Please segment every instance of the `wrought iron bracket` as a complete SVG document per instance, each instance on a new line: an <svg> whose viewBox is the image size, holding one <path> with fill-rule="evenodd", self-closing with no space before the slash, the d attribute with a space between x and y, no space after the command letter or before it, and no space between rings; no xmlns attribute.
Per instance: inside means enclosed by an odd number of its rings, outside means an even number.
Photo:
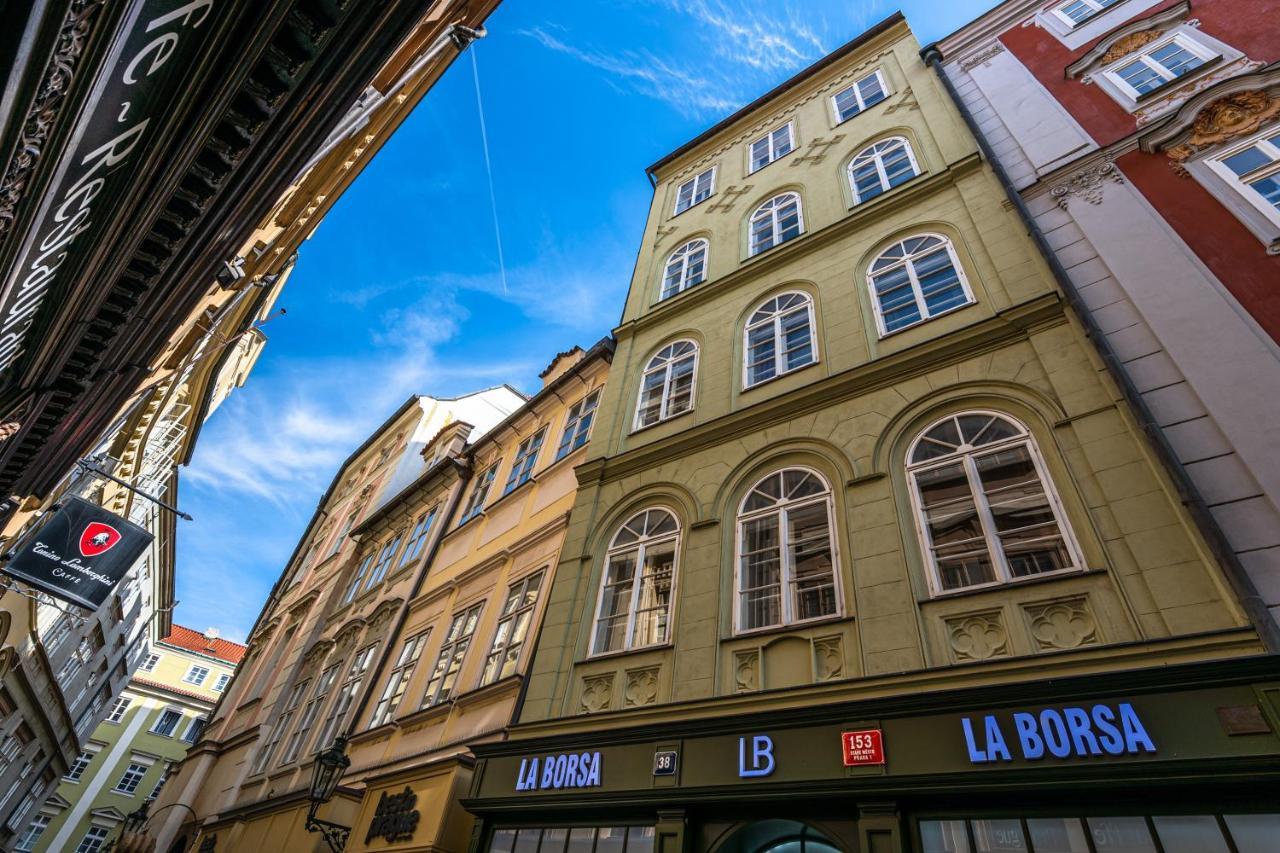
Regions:
<svg viewBox="0 0 1280 853"><path fill-rule="evenodd" d="M314 817L314 813L308 815L304 828L309 832L319 832L333 853L343 853L346 844L352 831L351 827L340 824L319 819Z"/></svg>

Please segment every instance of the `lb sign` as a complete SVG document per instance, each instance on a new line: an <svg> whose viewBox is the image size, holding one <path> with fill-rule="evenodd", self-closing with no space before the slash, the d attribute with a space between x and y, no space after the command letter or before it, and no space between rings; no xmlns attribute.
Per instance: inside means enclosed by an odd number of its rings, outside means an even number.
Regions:
<svg viewBox="0 0 1280 853"><path fill-rule="evenodd" d="M54 597L95 611L151 543L152 535L142 528L98 506L76 497L67 497L42 526L28 537L24 545L14 553L2 572Z"/></svg>

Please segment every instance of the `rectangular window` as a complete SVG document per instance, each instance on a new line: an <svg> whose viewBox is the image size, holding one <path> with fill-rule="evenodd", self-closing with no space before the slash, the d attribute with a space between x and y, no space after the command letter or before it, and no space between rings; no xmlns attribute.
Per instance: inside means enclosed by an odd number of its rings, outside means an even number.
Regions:
<svg viewBox="0 0 1280 853"><path fill-rule="evenodd" d="M102 849L109 834L109 829L98 826L91 826L83 837L76 849L74 853L99 853Z"/></svg>
<svg viewBox="0 0 1280 853"><path fill-rule="evenodd" d="M600 391L597 389L575 404L569 411L556 455L556 460L562 459L570 453L586 444L599 400Z"/></svg>
<svg viewBox="0 0 1280 853"><path fill-rule="evenodd" d="M406 639L390 673L383 691L374 710L369 727L373 728L389 722L393 719L417 664L424 644L429 632L424 632Z"/></svg>
<svg viewBox="0 0 1280 853"><path fill-rule="evenodd" d="M161 659L161 655L154 653L149 653L139 668L139 671L144 672L152 672L160 660Z"/></svg>
<svg viewBox="0 0 1280 853"><path fill-rule="evenodd" d="M422 707L432 706L447 700L454 694L457 678L474 635L482 607L481 602L454 616L437 658L436 662L425 691Z"/></svg>
<svg viewBox="0 0 1280 853"><path fill-rule="evenodd" d="M354 526L358 513L354 512L348 516L339 532L335 537L326 558L331 557L338 553L351 528Z"/></svg>
<svg viewBox="0 0 1280 853"><path fill-rule="evenodd" d="M677 196L673 215L677 215L711 196L714 191L715 168L713 167L678 185Z"/></svg>
<svg viewBox="0 0 1280 853"><path fill-rule="evenodd" d="M260 754L253 771L255 773L262 772L269 764L276 748L288 730L298 708L310 684L310 678L302 680L294 686L288 695L279 718L272 731L271 738ZM335 672L337 667L331 667L329 672ZM288 760L282 760L282 764Z"/></svg>
<svg viewBox="0 0 1280 853"><path fill-rule="evenodd" d="M343 595L342 604L348 604L353 601L359 591L370 566L377 552L371 552L360 561L355 572L352 577L346 590Z"/></svg>
<svg viewBox="0 0 1280 853"><path fill-rule="evenodd" d="M1070 817L1010 817L968 820L922 820L918 823L922 853L999 853L1016 850L1049 851L1053 853L1158 853L1226 853L1230 850L1242 853L1262 853L1274 850L1276 833L1280 831L1280 814L1213 815Z"/></svg>
<svg viewBox="0 0 1280 853"><path fill-rule="evenodd" d="M365 647L356 653L352 660L345 679L339 690L319 735L316 748L325 749L344 723L346 715L359 692L364 677L376 649L376 643Z"/></svg>
<svg viewBox="0 0 1280 853"><path fill-rule="evenodd" d="M224 692L232 676L228 673L220 673L213 687L214 692Z"/></svg>
<svg viewBox="0 0 1280 853"><path fill-rule="evenodd" d="M141 781L145 775L148 769L146 765L135 763L130 763L113 789L116 793L132 794L136 791Z"/></svg>
<svg viewBox="0 0 1280 853"><path fill-rule="evenodd" d="M195 717L191 721L180 739L187 743L192 744L197 742L205 727L207 720L203 717Z"/></svg>
<svg viewBox="0 0 1280 853"><path fill-rule="evenodd" d="M493 642L482 673L480 684L485 685L509 676L515 673L521 651L526 640L532 615L535 608L544 572L540 570L510 587L503 605Z"/></svg>
<svg viewBox="0 0 1280 853"><path fill-rule="evenodd" d="M1054 11L1060 18L1073 27L1085 22L1121 0L1069 0L1069 2L1059 5Z"/></svg>
<svg viewBox="0 0 1280 853"><path fill-rule="evenodd" d="M882 71L878 69L833 95L831 100L837 123L841 123L857 115L866 109L884 100L889 93Z"/></svg>
<svg viewBox="0 0 1280 853"><path fill-rule="evenodd" d="M1107 73L1125 92L1136 99L1140 98L1191 72L1216 56L1211 52L1180 34L1173 38L1142 49L1136 56L1123 60Z"/></svg>
<svg viewBox="0 0 1280 853"><path fill-rule="evenodd" d="M29 853L34 850L38 841L50 824L51 819L50 815L40 814L35 816L15 844L14 850L18 853Z"/></svg>
<svg viewBox="0 0 1280 853"><path fill-rule="evenodd" d="M210 673L210 669L206 667L196 665L192 665L186 674L183 679L184 682L198 686L202 685Z"/></svg>
<svg viewBox="0 0 1280 853"><path fill-rule="evenodd" d="M66 775L63 777L64 781L73 782L78 782L94 757L94 753L85 751L80 753L70 767Z"/></svg>
<svg viewBox="0 0 1280 853"><path fill-rule="evenodd" d="M791 152L794 148L793 127L792 123L788 123L768 133L750 145L750 163L748 173L752 173Z"/></svg>
<svg viewBox="0 0 1280 853"><path fill-rule="evenodd" d="M530 480L547 430L545 426L526 439L520 444L510 472L503 491L504 495Z"/></svg>
<svg viewBox="0 0 1280 853"><path fill-rule="evenodd" d="M398 550L403 534L397 534L388 542L383 547L366 583L366 589L370 589L382 581L386 575Z"/></svg>
<svg viewBox="0 0 1280 853"><path fill-rule="evenodd" d="M165 709L160 716L151 730L152 733L167 737L171 737L182 717L181 711L173 709Z"/></svg>
<svg viewBox="0 0 1280 853"><path fill-rule="evenodd" d="M402 567L419 558L424 550L429 532L439 507L432 507L431 509L419 516L411 532L410 537L399 564Z"/></svg>
<svg viewBox="0 0 1280 853"><path fill-rule="evenodd" d="M153 801L158 797L168 779L172 772L173 764L166 764L158 780L147 798L148 800Z"/></svg>
<svg viewBox="0 0 1280 853"><path fill-rule="evenodd" d="M496 461L490 465L476 478L466 504L460 516L458 524L460 526L480 514L483 510L488 493L496 476L496 472L500 461Z"/></svg>
<svg viewBox="0 0 1280 853"><path fill-rule="evenodd" d="M1208 165L1252 206L1261 212L1274 224L1280 226L1280 127L1272 125L1261 134L1208 160Z"/></svg>
<svg viewBox="0 0 1280 853"><path fill-rule="evenodd" d="M655 828L651 826L580 827L530 828L496 828L487 853L592 853L652 853L655 847Z"/></svg>
<svg viewBox="0 0 1280 853"><path fill-rule="evenodd" d="M116 699L105 719L106 722L115 723L119 723L130 706L131 702L131 698L126 696L121 696Z"/></svg>
<svg viewBox="0 0 1280 853"><path fill-rule="evenodd" d="M312 727L325 703L339 672L340 664L333 664L324 670L317 680L314 693L302 712L296 728L290 736L280 762L283 765L295 760L307 738ZM285 727L281 727L282 734Z"/></svg>

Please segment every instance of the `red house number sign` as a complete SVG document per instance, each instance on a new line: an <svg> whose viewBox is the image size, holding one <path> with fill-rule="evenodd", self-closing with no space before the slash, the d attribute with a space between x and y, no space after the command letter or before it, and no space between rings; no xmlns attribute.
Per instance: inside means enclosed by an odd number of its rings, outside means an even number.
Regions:
<svg viewBox="0 0 1280 853"><path fill-rule="evenodd" d="M844 766L875 765L885 765L885 756L881 729L874 729L842 733L843 759Z"/></svg>

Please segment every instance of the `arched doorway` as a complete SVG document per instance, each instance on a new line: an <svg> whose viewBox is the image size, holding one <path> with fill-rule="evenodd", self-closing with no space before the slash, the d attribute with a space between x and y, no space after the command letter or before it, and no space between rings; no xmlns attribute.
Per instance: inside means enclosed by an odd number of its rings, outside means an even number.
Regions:
<svg viewBox="0 0 1280 853"><path fill-rule="evenodd" d="M780 819L771 819L746 824L735 831L716 849L715 853L843 853L839 846L824 834L813 827L797 821Z"/></svg>

